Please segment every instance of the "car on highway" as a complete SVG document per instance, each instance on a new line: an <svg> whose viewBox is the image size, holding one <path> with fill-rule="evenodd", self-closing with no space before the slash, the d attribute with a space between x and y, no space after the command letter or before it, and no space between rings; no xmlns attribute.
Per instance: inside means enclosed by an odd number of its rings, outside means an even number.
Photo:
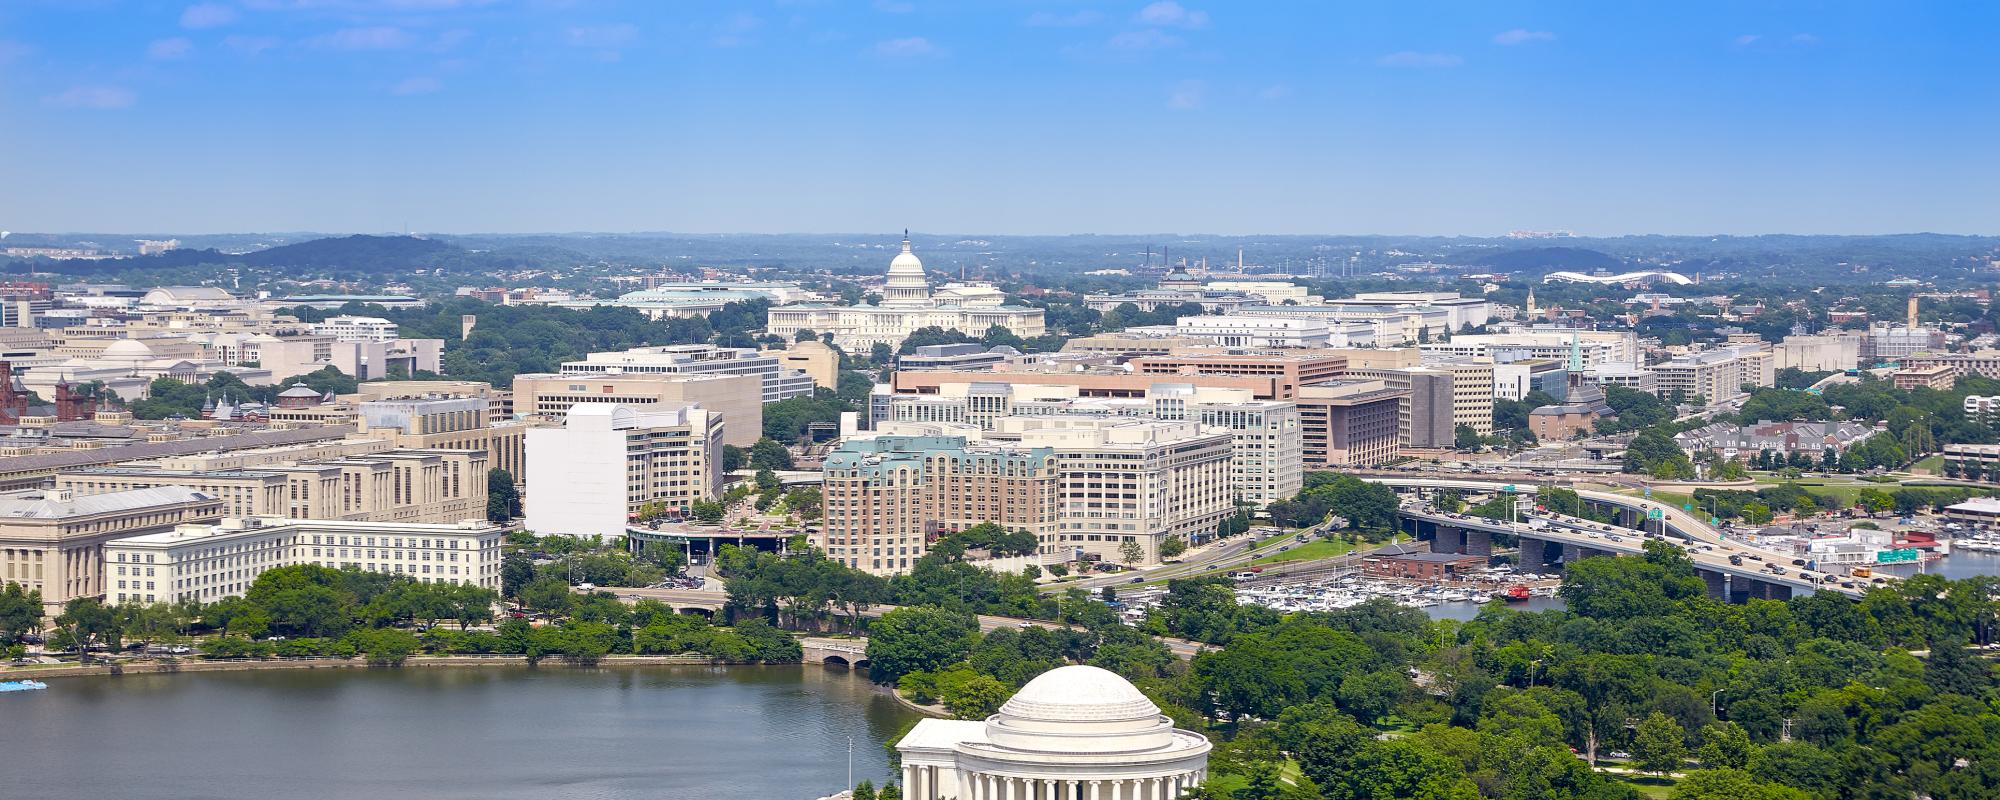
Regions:
<svg viewBox="0 0 2000 800"><path fill-rule="evenodd" d="M1143 576L1133 576L1127 583L1143 583L1145 579Z"/></svg>

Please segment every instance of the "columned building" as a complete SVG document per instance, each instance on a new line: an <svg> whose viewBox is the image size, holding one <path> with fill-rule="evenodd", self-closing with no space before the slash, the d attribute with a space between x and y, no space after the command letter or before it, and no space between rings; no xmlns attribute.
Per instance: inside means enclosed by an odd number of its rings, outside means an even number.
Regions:
<svg viewBox="0 0 2000 800"><path fill-rule="evenodd" d="M1031 681L985 721L923 720L896 744L901 757L905 797L955 800L1173 800L1204 781L1210 744L1201 734L1174 728L1171 720L1129 682L1114 673L1093 666L1073 665L1049 671Z"/></svg>
<svg viewBox="0 0 2000 800"><path fill-rule="evenodd" d="M976 338L996 324L1025 339L1045 334L1044 311L1037 307L1002 305L1003 295L996 291L975 291L981 287L946 285L934 296L922 264L906 235L900 253L891 261L879 305L840 306L820 304L799 304L774 307L768 311L767 333L791 340L801 331L833 335L832 343L849 353L867 354L875 343L897 348L906 337L923 327L953 328Z"/></svg>

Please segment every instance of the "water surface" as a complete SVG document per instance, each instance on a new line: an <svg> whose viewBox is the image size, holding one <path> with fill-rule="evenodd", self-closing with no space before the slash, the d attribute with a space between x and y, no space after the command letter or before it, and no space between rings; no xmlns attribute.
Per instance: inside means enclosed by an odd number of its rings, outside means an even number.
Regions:
<svg viewBox="0 0 2000 800"><path fill-rule="evenodd" d="M856 674L808 665L784 667L616 667L597 669L498 667L296 670L49 679L46 691L0 694L0 798L410 798L639 800L740 798L811 800L846 786L850 737L855 777L880 782L891 775L882 745L916 717Z"/></svg>

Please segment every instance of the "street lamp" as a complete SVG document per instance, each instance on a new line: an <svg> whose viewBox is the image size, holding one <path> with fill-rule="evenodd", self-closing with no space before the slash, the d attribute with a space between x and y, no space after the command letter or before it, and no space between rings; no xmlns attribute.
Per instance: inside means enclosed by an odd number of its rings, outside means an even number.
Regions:
<svg viewBox="0 0 2000 800"><path fill-rule="evenodd" d="M1718 688L1711 693L1711 701L1712 713L1719 718L1720 717L1719 696L1726 689Z"/></svg>

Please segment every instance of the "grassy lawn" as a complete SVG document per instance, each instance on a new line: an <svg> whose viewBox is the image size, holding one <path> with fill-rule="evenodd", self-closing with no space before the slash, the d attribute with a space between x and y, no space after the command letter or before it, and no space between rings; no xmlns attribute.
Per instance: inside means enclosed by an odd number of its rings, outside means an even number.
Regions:
<svg viewBox="0 0 2000 800"><path fill-rule="evenodd" d="M1933 455L1915 462L1909 471L1927 473L1933 475L1941 474L1943 461L1942 455Z"/></svg>
<svg viewBox="0 0 2000 800"><path fill-rule="evenodd" d="M1625 775L1621 774L1606 774L1606 777L1631 787L1642 797L1660 800L1669 797L1676 782L1674 778L1666 777Z"/></svg>
<svg viewBox="0 0 2000 800"><path fill-rule="evenodd" d="M1333 541L1321 539L1316 539L1310 542L1295 546L1289 550L1262 556L1249 563L1253 565L1327 558L1342 555L1353 551L1354 546L1345 541Z"/></svg>

